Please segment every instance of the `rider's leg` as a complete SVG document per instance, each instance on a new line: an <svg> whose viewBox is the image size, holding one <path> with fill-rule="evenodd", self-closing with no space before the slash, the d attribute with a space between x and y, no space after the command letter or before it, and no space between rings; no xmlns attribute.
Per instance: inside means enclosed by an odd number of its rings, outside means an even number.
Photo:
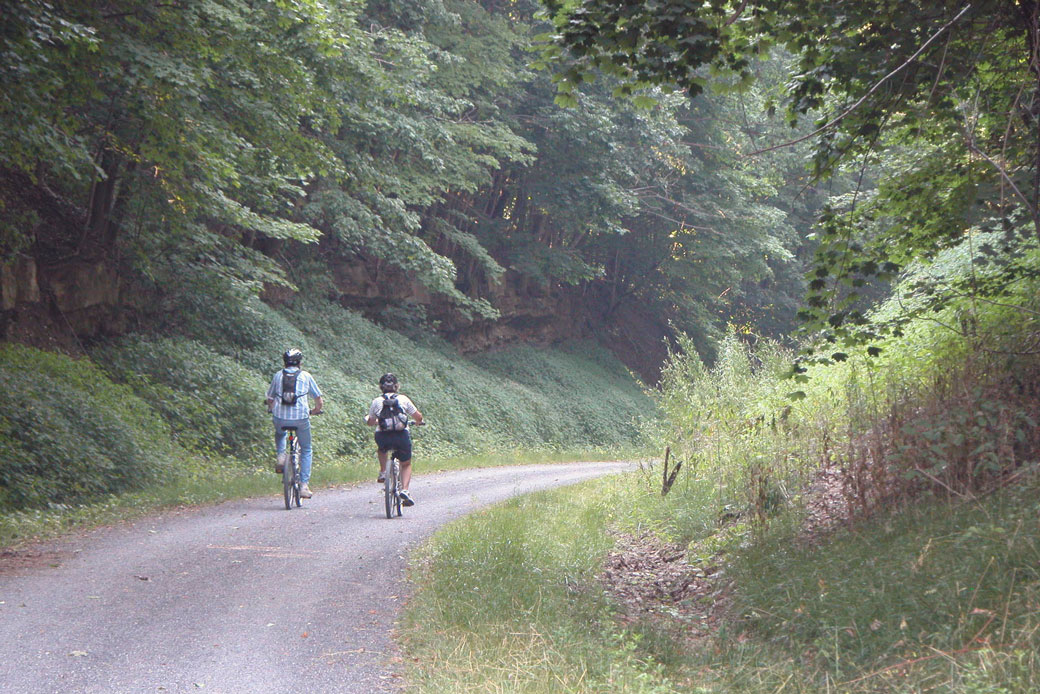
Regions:
<svg viewBox="0 0 1040 694"><path fill-rule="evenodd" d="M412 443L410 433L406 430L402 432L397 432L399 438L397 447L401 468L402 490L408 490L411 476L412 468L411 464L412 460Z"/></svg>
<svg viewBox="0 0 1040 694"><path fill-rule="evenodd" d="M412 470L411 459L404 461L400 461L401 481L401 489L408 491Z"/></svg>
<svg viewBox="0 0 1040 694"><path fill-rule="evenodd" d="M312 459L313 453L311 428L309 419L305 419L297 421L297 438L300 448L300 468L301 484L306 486L311 475Z"/></svg>
<svg viewBox="0 0 1040 694"><path fill-rule="evenodd" d="M287 420L283 420L278 418L273 418L273 422L275 435L274 435L276 450L276 454L280 455L284 453L286 448L286 441L287 433L281 427L287 423Z"/></svg>
<svg viewBox="0 0 1040 694"><path fill-rule="evenodd" d="M387 465L388 455L387 451L377 449L377 458L379 465L380 470L379 475L382 478L385 474Z"/></svg>

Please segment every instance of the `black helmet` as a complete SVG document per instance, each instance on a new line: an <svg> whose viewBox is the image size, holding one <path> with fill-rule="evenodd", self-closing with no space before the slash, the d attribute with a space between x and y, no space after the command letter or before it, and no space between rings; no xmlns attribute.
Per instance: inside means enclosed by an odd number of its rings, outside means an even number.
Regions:
<svg viewBox="0 0 1040 694"><path fill-rule="evenodd" d="M395 392L398 387L398 378L392 373L385 373L379 380L379 385L382 392Z"/></svg>
<svg viewBox="0 0 1040 694"><path fill-rule="evenodd" d="M286 351L283 355L283 362L286 367L293 366L298 366L301 364L303 355L301 350L293 348Z"/></svg>

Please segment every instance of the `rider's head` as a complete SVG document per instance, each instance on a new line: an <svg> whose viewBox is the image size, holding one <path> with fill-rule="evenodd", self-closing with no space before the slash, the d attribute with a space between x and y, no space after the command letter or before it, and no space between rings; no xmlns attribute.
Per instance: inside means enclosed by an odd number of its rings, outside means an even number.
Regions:
<svg viewBox="0 0 1040 694"><path fill-rule="evenodd" d="M382 393L397 392L399 385L397 377L391 373L385 373L379 380L379 385Z"/></svg>
<svg viewBox="0 0 1040 694"><path fill-rule="evenodd" d="M292 348L283 353L283 362L285 367L296 366L297 368L301 364L303 356L301 350L294 348Z"/></svg>

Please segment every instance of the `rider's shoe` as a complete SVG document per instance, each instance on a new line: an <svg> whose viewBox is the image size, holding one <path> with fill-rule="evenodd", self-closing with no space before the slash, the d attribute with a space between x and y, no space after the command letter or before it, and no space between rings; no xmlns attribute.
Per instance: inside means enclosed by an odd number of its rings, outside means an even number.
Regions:
<svg viewBox="0 0 1040 694"><path fill-rule="evenodd" d="M411 498L407 490L401 490L399 493L403 506L409 507L415 504L414 500Z"/></svg>
<svg viewBox="0 0 1040 694"><path fill-rule="evenodd" d="M284 466L287 459L287 453L281 453L277 455L276 462L274 466L274 470L276 474L282 474L284 470Z"/></svg>
<svg viewBox="0 0 1040 694"><path fill-rule="evenodd" d="M312 498L313 495L307 484L302 484L300 491L300 497L306 499Z"/></svg>
<svg viewBox="0 0 1040 694"><path fill-rule="evenodd" d="M382 473L380 473L377 479L377 483L381 484L385 482L385 475Z"/></svg>

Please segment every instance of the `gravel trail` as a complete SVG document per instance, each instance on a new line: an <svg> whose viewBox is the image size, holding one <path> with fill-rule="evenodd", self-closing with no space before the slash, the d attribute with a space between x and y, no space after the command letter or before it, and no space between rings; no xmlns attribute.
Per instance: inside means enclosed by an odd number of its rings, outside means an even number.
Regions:
<svg viewBox="0 0 1040 694"><path fill-rule="evenodd" d="M302 508L286 512L273 473L271 496L226 502L212 507L171 512L0 555L0 690L19 693L207 692L213 694L284 692L375 692L392 690L400 681L401 662L391 640L392 625L408 588L403 578L407 552L445 522L511 496L631 469L627 463L579 463L475 469L441 474L417 474L411 488L418 503L394 520L385 519L381 487L374 482L345 488L319 490Z"/></svg>

